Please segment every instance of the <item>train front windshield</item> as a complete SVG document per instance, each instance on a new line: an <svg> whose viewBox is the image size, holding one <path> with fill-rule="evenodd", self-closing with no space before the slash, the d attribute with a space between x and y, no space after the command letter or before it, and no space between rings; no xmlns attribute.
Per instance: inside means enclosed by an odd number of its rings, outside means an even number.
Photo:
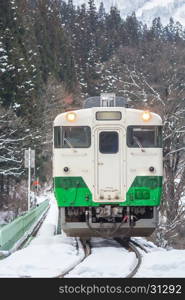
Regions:
<svg viewBox="0 0 185 300"><path fill-rule="evenodd" d="M128 126L127 131L127 143L128 147L135 148L141 147L144 148L161 148L162 146L162 126Z"/></svg>
<svg viewBox="0 0 185 300"><path fill-rule="evenodd" d="M54 144L55 148L86 148L90 147L91 141L91 131L90 127L86 126L58 126L54 127Z"/></svg>

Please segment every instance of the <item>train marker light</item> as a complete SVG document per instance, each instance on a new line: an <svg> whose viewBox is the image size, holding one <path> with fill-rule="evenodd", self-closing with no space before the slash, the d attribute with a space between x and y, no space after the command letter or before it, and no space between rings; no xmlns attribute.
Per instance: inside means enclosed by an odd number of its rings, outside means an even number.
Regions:
<svg viewBox="0 0 185 300"><path fill-rule="evenodd" d="M154 172L155 170L155 169L152 165L149 169L150 172Z"/></svg>
<svg viewBox="0 0 185 300"><path fill-rule="evenodd" d="M143 121L149 121L151 118L151 113L149 111L145 111L142 113L142 117Z"/></svg>
<svg viewBox="0 0 185 300"><path fill-rule="evenodd" d="M68 172L69 170L69 168L68 167L64 167L63 171L64 169L64 172Z"/></svg>
<svg viewBox="0 0 185 300"><path fill-rule="evenodd" d="M74 112L68 112L66 116L67 121L72 122L76 121L76 113Z"/></svg>

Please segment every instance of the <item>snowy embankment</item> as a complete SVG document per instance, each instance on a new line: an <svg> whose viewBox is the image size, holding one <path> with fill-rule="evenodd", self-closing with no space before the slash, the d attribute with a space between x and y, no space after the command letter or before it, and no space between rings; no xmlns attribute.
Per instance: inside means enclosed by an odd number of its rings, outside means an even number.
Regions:
<svg viewBox="0 0 185 300"><path fill-rule="evenodd" d="M82 249L76 250L76 239L62 235L55 235L58 215L58 209L53 195L49 194L51 207L50 208L47 216L37 235L27 247L14 253L10 256L0 261L0 277L53 277L58 276L68 270L73 266L80 262L84 255ZM91 238L92 252L89 256L65 277L111 277L122 277L127 276L134 266L136 262L135 254L126 250L117 244L114 240L111 239ZM149 253L143 253L143 258L141 266L135 277L146 278L152 277L157 278L180 277L185 278L185 250L178 250L172 249L168 250L160 248L142 238L134 238L141 244L148 246Z"/></svg>
<svg viewBox="0 0 185 300"><path fill-rule="evenodd" d="M143 257L141 266L138 272L135 277L142 278L185 278L185 250L168 249L165 249L158 247L152 243L151 242L147 242L147 244L151 245L150 252L146 254L143 254ZM147 241L141 238L135 238L135 239L139 240L141 244L145 245Z"/></svg>
<svg viewBox="0 0 185 300"><path fill-rule="evenodd" d="M172 249L174 250L164 251L160 250L144 255L143 260L141 267L135 277L146 278L177 278L177 277L181 278L185 278L185 250L176 250Z"/></svg>

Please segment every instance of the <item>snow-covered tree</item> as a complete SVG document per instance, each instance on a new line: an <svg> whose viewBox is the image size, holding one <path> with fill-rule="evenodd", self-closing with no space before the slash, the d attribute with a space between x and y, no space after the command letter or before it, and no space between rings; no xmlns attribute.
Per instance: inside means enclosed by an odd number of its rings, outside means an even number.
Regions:
<svg viewBox="0 0 185 300"><path fill-rule="evenodd" d="M24 125L22 119L18 118L15 114L13 110L9 109L10 110L6 110L0 106L0 174L7 176L13 176L17 177L21 176L24 172L23 159L23 153L25 145L28 143L28 138L31 137L28 129L24 128Z"/></svg>

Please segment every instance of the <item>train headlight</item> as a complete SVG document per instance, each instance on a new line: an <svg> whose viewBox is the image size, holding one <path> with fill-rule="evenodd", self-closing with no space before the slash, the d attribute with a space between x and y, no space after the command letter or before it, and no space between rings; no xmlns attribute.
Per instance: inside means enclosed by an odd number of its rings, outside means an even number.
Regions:
<svg viewBox="0 0 185 300"><path fill-rule="evenodd" d="M74 112L68 112L66 116L67 121L72 122L76 121L76 113Z"/></svg>
<svg viewBox="0 0 185 300"><path fill-rule="evenodd" d="M146 122L150 120L151 118L151 113L149 111L145 111L142 113L142 117L143 121L147 121Z"/></svg>

